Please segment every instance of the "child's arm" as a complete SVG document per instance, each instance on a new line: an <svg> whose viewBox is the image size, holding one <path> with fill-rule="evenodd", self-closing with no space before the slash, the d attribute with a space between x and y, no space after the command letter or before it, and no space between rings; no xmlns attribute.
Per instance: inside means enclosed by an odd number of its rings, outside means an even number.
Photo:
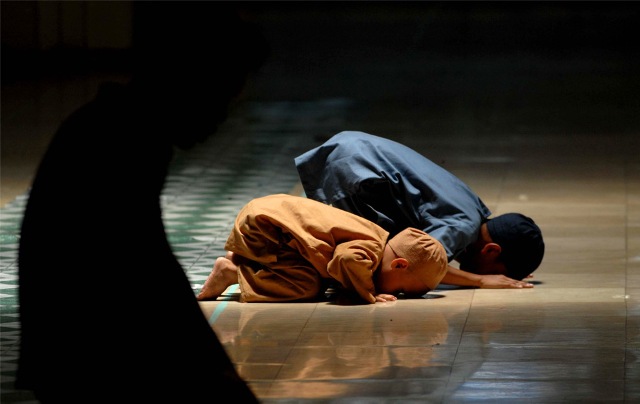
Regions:
<svg viewBox="0 0 640 404"><path fill-rule="evenodd" d="M378 301L373 280L373 274L380 262L380 252L382 247L379 242L372 240L352 240L341 243L336 246L332 260L328 263L327 270L328 274L342 286L345 290L356 293L363 299L369 303L374 303Z"/></svg>
<svg viewBox="0 0 640 404"><path fill-rule="evenodd" d="M520 281L501 275L479 275L464 271L449 265L446 273L441 283L460 286L469 286L492 289L509 288L531 288L535 285L525 281Z"/></svg>

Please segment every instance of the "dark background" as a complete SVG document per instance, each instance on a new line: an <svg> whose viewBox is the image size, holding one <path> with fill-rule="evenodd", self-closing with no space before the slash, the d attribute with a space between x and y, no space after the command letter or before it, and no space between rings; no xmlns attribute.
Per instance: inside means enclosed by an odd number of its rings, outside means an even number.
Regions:
<svg viewBox="0 0 640 404"><path fill-rule="evenodd" d="M343 97L353 99L384 100L410 107L417 105L441 108L467 96L481 103L496 92L520 93L515 102L538 108L544 103L553 115L549 100L555 109L589 107L602 101L637 106L638 70L639 5L635 2L363 2L233 2L247 19L259 25L270 43L272 53L258 80L252 98L292 100ZM153 13L153 7L141 8L131 1L87 2L64 2L2 1L2 85L22 79L49 77L67 78L102 72L126 74L129 70L135 35L145 28L139 13ZM184 6L187 2L176 2L175 7Z"/></svg>
<svg viewBox="0 0 640 404"><path fill-rule="evenodd" d="M324 99L345 99L354 104L343 129L359 129L386 136L399 132L445 136L489 133L494 137L519 135L532 136L559 136L601 133L637 133L640 126L640 61L637 44L640 4L636 2L232 2L246 19L258 25L269 43L271 53L265 65L245 89L244 99L259 101L298 101ZM77 107L94 96L99 80L128 77L136 38L146 27L140 22L153 17L153 7L139 7L138 1L70 2L2 1L2 187L21 175L13 169L18 164L28 171L35 164L59 122ZM28 127L43 108L52 104L56 112L35 127ZM174 7L186 7L189 2L175 2ZM79 89L74 84L83 79L87 84ZM54 90L57 97L46 98Z"/></svg>

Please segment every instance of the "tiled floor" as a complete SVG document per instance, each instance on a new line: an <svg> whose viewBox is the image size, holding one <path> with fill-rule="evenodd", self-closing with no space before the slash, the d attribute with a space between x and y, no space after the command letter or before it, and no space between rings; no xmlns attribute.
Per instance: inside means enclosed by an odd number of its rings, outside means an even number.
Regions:
<svg viewBox="0 0 640 404"><path fill-rule="evenodd" d="M280 192L300 193L293 158L340 130L361 130L397 140L418 150L464 179L496 214L517 210L533 217L543 230L547 248L545 259L533 279L536 288L526 290L477 290L443 286L420 299L355 306L331 303L240 304L233 286L215 302L201 302L203 311L242 375L264 403L324 402L375 403L399 402L442 403L475 402L529 403L640 402L640 89L637 59L591 54L433 55L418 47L382 47L378 56L359 48L330 60L331 42L305 55L315 68L298 70L300 59L286 63L304 47L305 37L290 38L284 28L299 28L263 14L275 54L220 132L195 149L176 156L163 198L164 214L170 240L196 291L205 279L240 206L253 197ZM19 336L15 260L21 211L27 196L17 183L18 195L0 208L2 403L30 402L30 395L11 390ZM40 85L30 98L42 101L26 120L19 97L3 98L3 148L8 134L31 131L36 133L62 119L58 100L92 87L92 82ZM394 25L379 20L375 30L355 18L340 28L361 34L365 28L379 42L377 34ZM420 15L404 16L407 35L418 33ZM22 169L8 167L3 153L2 171L14 169L26 179L29 175L28 157ZM37 154L41 141L23 146L27 157ZM18 122L9 132L4 123Z"/></svg>

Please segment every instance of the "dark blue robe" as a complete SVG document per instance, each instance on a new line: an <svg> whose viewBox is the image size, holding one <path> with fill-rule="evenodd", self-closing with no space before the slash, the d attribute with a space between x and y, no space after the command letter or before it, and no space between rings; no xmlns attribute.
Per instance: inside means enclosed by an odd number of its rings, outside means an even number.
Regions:
<svg viewBox="0 0 640 404"><path fill-rule="evenodd" d="M421 229L440 241L446 249L449 261L455 259L466 247L477 239L481 225L492 213L478 196L462 180L417 152L392 140L356 131L345 131L335 135L323 144L295 158L295 162L305 192L308 197L362 216L380 225L393 236L407 227L413 227Z"/></svg>

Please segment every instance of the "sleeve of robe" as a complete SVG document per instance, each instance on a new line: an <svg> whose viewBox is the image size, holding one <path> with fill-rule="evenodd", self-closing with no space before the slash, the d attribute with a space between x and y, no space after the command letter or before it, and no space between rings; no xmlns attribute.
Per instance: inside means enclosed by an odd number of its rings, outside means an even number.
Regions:
<svg viewBox="0 0 640 404"><path fill-rule="evenodd" d="M332 259L327 266L327 270L330 276L342 285L343 288L354 291L366 301L370 303L375 303L375 288L373 280L373 275L380 262L380 258L377 255L378 248L375 243L359 240L354 240L337 245Z"/></svg>

